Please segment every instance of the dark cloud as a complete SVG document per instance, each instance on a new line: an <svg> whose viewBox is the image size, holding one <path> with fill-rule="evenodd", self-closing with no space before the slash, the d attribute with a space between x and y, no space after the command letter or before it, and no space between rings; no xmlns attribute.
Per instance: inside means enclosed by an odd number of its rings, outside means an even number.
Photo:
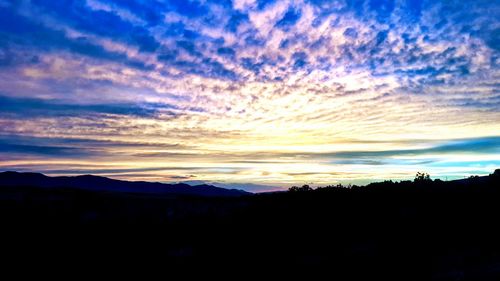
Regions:
<svg viewBox="0 0 500 281"><path fill-rule="evenodd" d="M82 147L105 148L134 148L163 149L193 149L194 147L176 143L168 144L170 143L152 142L142 142L138 141L134 142L130 141L118 141L112 140L75 138L51 137L41 137L17 135L4 135L0 134L0 141L4 143L14 143L28 145L42 144L46 146Z"/></svg>
<svg viewBox="0 0 500 281"><path fill-rule="evenodd" d="M306 53L304 52L296 52L292 55L293 63L293 67L296 68L302 68L308 65L308 57Z"/></svg>
<svg viewBox="0 0 500 281"><path fill-rule="evenodd" d="M29 48L34 48L33 53L48 52L52 51L63 50L101 60L123 63L131 67L146 70L152 68L143 62L137 60L129 59L126 54L108 51L101 46L95 44L85 37L68 38L63 31L52 29L17 14L11 10L0 8L0 33L3 34L0 40L0 46L4 44L4 48L16 49L20 47Z"/></svg>
<svg viewBox="0 0 500 281"><path fill-rule="evenodd" d="M349 27L350 28L346 28L343 34L345 35L343 36L349 37L355 39L358 37L358 33L355 28Z"/></svg>
<svg viewBox="0 0 500 281"><path fill-rule="evenodd" d="M235 55L235 51L231 48L230 48L222 47L224 48L219 48L217 51L218 54L224 56L233 57Z"/></svg>
<svg viewBox="0 0 500 281"><path fill-rule="evenodd" d="M169 149L173 150L186 149L194 149L193 147L176 143L170 144L166 143L144 142L132 142L76 138L50 137L40 137L16 135L0 135L0 152L4 160L4 156L15 155L25 155L34 156L39 155L46 156L50 156L54 159L80 157L78 158L113 156L109 149L118 149L122 150L133 149L139 149L162 150ZM112 173L136 171L141 171L136 169L132 170L110 170L108 169L101 172ZM121 156L127 155L123 152ZM164 170L168 168L161 168L160 170ZM85 172L90 174L90 170ZM54 170L50 172L56 173ZM98 168L97 172L101 171Z"/></svg>
<svg viewBox="0 0 500 281"><path fill-rule="evenodd" d="M429 148L415 149L392 150L372 151L351 151L337 152L322 154L313 154L308 157L313 157L318 156L327 158L360 159L370 158L374 160L384 158L398 156L413 156L435 154L458 154L467 153L474 154L483 153L488 154L500 152L500 137L494 137L478 138L458 140L452 140L440 145L436 145Z"/></svg>
<svg viewBox="0 0 500 281"><path fill-rule="evenodd" d="M86 169L54 169L49 167L45 167L42 171L37 171L35 167L25 167L11 166L7 168L13 168L19 171L34 171L41 172L49 174L63 174L76 175L87 174L104 175L122 174L126 173L130 176L131 175L127 173L136 173L137 176L145 175L140 173L149 172L174 171L178 171L195 170L199 168L195 167L193 168L167 167L143 168L126 168L108 169L98 168L98 167Z"/></svg>
<svg viewBox="0 0 500 281"><path fill-rule="evenodd" d="M85 105L73 103L66 103L56 100L48 100L29 98L17 98L5 96L0 96L0 116L9 116L18 118L48 117L79 116L97 114L109 114L124 115L146 117L153 117L157 115L160 109L168 110L174 107L164 104L146 104L142 105L130 104L95 104Z"/></svg>
<svg viewBox="0 0 500 281"><path fill-rule="evenodd" d="M0 154L12 155L16 155L20 154L29 155L34 156L32 155L52 156L69 158L78 157L98 155L100 153L97 151L92 149L86 148L67 146L48 145L38 144L29 144L17 142L13 142L0 138Z"/></svg>
<svg viewBox="0 0 500 281"><path fill-rule="evenodd" d="M50 146L30 145L23 145L7 143L0 143L0 153L18 154L41 155L55 155L64 156L75 157L92 154L85 150L69 147L54 147Z"/></svg>
<svg viewBox="0 0 500 281"><path fill-rule="evenodd" d="M156 50L160 44L149 33L146 29L140 26L136 26L129 22L122 19L117 15L107 11L97 10L91 10L86 6L84 1L51 1L35 0L32 2L48 14L52 15L59 20L64 20L66 24L80 30L108 37L134 45L139 47L141 51L151 52Z"/></svg>

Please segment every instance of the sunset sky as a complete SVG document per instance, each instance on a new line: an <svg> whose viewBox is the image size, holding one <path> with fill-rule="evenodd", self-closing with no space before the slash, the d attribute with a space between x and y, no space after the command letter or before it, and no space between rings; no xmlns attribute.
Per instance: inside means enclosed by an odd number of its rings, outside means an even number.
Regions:
<svg viewBox="0 0 500 281"><path fill-rule="evenodd" d="M361 184L386 179L412 179L417 171L427 171L433 178L452 179L470 175L485 175L500 167L500 1L341 0L337 1L308 0L274 1L240 0L203 1L165 0L58 0L0 0L0 170L32 171L55 175L95 174L119 179L170 182L209 183L255 191L266 191L304 184L321 185L343 183Z"/></svg>

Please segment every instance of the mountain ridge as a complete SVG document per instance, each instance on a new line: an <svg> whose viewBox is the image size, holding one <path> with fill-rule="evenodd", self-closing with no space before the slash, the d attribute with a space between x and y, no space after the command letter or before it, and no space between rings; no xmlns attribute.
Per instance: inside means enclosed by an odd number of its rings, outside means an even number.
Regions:
<svg viewBox="0 0 500 281"><path fill-rule="evenodd" d="M253 194L252 193L237 189L227 189L211 185L201 184L203 185L190 185L183 183L170 184L157 182L135 181L130 181L118 180L105 177L86 174L87 175L69 176L59 176L53 177L45 175L41 173L9 171L0 172L0 187L30 187L48 189L57 189L57 188L112 192L133 193L143 194L188 195L207 197L229 197Z"/></svg>

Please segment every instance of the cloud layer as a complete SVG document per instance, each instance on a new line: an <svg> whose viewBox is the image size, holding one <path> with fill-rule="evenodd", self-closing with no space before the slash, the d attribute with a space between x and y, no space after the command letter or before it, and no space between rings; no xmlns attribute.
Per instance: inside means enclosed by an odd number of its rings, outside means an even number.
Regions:
<svg viewBox="0 0 500 281"><path fill-rule="evenodd" d="M385 178L409 178L418 170L426 170L438 177L486 173L499 165L500 99L500 32L500 1L353 0L349 1L296 0L270 1L246 0L221 1L139 0L88 0L84 1L0 0L0 158L2 169L38 170L58 175L77 172L100 173L116 177L167 181L190 180L269 186L284 186L303 183L365 182Z"/></svg>

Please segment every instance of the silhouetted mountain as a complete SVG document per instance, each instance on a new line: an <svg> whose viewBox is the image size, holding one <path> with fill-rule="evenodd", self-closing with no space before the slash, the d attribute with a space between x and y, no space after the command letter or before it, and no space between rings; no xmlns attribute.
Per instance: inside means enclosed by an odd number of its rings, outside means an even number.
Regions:
<svg viewBox="0 0 500 281"><path fill-rule="evenodd" d="M496 169L493 173L487 176L472 176L467 178L454 180L453 180L449 182L464 185L468 185L487 184L490 182L494 181L498 181L500 178L500 169Z"/></svg>
<svg viewBox="0 0 500 281"><path fill-rule="evenodd" d="M136 182L117 180L104 177L89 175L85 175L70 177L49 177L39 173L21 173L8 171L0 173L0 187L19 187L52 188L76 189L94 191L135 193L142 194L184 195L207 196L241 196L249 193L241 190L221 188L209 185L197 185L193 186L181 183L177 184L172 184L156 183L140 181Z"/></svg>

